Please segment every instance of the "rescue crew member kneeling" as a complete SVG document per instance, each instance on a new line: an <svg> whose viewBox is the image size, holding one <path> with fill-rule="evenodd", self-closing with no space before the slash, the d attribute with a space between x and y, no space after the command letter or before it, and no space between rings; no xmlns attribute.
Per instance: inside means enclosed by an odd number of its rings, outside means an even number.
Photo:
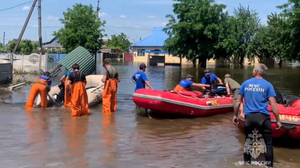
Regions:
<svg viewBox="0 0 300 168"><path fill-rule="evenodd" d="M208 87L211 85L205 84L196 83L192 82L192 80L193 76L189 74L186 77L186 79L181 80L181 82L175 87L173 91L191 91L191 86L200 87L200 88L204 87Z"/></svg>
<svg viewBox="0 0 300 168"><path fill-rule="evenodd" d="M34 108L34 102L35 100L38 95L39 94L41 98L41 108L47 108L47 99L48 93L50 90L52 82L49 77L50 75L50 73L48 71L43 74L43 75L36 79L36 82L32 85L26 105L26 109L29 110Z"/></svg>
<svg viewBox="0 0 300 168"><path fill-rule="evenodd" d="M85 86L86 86L87 81L86 80L86 76L81 72L79 72L79 66L78 64L74 64L72 67L73 72L70 73L68 79L69 79L69 83L71 86L71 106L72 116L74 117L78 117L84 115L89 115L88 100L88 98Z"/></svg>

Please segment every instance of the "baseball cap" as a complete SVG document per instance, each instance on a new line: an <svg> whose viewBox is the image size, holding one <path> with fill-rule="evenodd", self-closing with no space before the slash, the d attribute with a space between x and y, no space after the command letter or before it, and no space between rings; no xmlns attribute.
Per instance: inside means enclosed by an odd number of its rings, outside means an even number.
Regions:
<svg viewBox="0 0 300 168"><path fill-rule="evenodd" d="M145 65L147 64L142 63L140 65L140 69L148 67Z"/></svg>
<svg viewBox="0 0 300 168"><path fill-rule="evenodd" d="M210 73L210 70L206 69L205 71L204 69L204 73Z"/></svg>
<svg viewBox="0 0 300 168"><path fill-rule="evenodd" d="M231 77L230 74L226 74L225 77L226 78L230 78Z"/></svg>
<svg viewBox="0 0 300 168"><path fill-rule="evenodd" d="M210 71L208 69L204 71L205 75L206 77L206 75L210 75Z"/></svg>
<svg viewBox="0 0 300 168"><path fill-rule="evenodd" d="M194 77L190 74L189 74L185 77L188 78L192 78Z"/></svg>

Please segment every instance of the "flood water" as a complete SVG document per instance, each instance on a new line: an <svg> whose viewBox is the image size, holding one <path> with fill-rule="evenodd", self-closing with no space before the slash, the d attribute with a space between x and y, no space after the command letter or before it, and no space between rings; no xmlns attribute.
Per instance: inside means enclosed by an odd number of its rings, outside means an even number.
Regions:
<svg viewBox="0 0 300 168"><path fill-rule="evenodd" d="M27 113L24 108L30 85L14 92L0 91L0 163L1 167L14 168L34 168L49 167L62 168L66 167L75 168L96 168L100 167L107 168L126 167L143 168L147 167L156 168L185 168L189 167L218 168L244 167L236 163L242 160L244 137L243 133L231 123L232 113L201 118L168 118L164 117L152 118L140 114L140 110L136 109L132 96L135 87L130 78L138 69L138 65L126 64L113 65L118 70L121 81L118 90L118 102L117 113L110 115L103 115L101 105L91 108L92 115L79 118L71 118L70 110L63 108L36 109ZM203 74L204 69L188 67L183 67L181 72L179 67L172 66L164 67L149 67L146 72L150 82L154 89L162 90L171 89L188 73L193 74L195 82L199 82ZM290 99L297 99L300 92L300 69L284 68L271 68L266 78L286 97ZM289 142L279 142L274 146L275 167L286 168L300 168L300 145L289 145ZM222 79L226 73L231 73L232 77L241 83L243 81L252 77L252 67L236 68L228 66L209 68Z"/></svg>

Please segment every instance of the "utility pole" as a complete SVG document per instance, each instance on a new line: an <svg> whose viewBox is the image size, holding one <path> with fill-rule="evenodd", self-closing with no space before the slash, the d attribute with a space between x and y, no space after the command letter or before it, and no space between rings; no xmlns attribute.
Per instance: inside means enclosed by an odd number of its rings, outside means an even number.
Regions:
<svg viewBox="0 0 300 168"><path fill-rule="evenodd" d="M13 56L16 51L17 48L21 40L25 30L27 26L33 11L37 1L38 0L34 0L34 1L28 15L26 20L24 24L20 34L17 42L15 46L12 55L11 53L10 61L12 65L12 70L13 68Z"/></svg>
<svg viewBox="0 0 300 168"><path fill-rule="evenodd" d="M39 42L39 46L40 50L38 51L40 51L39 55L40 53L39 66L39 71L41 70L42 54L43 54L42 41L42 32L41 17L41 0L38 0L38 30ZM45 71L47 71L46 69Z"/></svg>
<svg viewBox="0 0 300 168"><path fill-rule="evenodd" d="M5 46L5 33L4 31L3 40L3 46Z"/></svg>
<svg viewBox="0 0 300 168"><path fill-rule="evenodd" d="M97 51L93 54L95 54L95 74L97 74L97 59L98 51ZM99 20L100 5L100 0L98 0L97 7L97 20ZM101 59L101 51L100 49L99 55L100 59ZM99 61L102 62L101 60Z"/></svg>
<svg viewBox="0 0 300 168"><path fill-rule="evenodd" d="M99 3L100 5L100 0L98 0L97 9L97 19L99 19L100 6Z"/></svg>

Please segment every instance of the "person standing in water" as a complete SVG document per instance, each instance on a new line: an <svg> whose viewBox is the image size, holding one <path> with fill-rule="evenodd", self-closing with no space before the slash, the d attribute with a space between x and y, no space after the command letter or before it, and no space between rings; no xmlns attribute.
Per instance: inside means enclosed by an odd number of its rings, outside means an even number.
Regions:
<svg viewBox="0 0 300 168"><path fill-rule="evenodd" d="M118 72L114 67L112 67L109 61L110 60L105 60L103 64L103 68L104 67L106 71L103 77L102 82L105 84L104 89L102 95L102 109L103 113L107 114L111 114L111 112L116 112L117 106L117 92L118 84L120 81L119 77Z"/></svg>
<svg viewBox="0 0 300 168"><path fill-rule="evenodd" d="M234 103L233 105L235 106L238 95L238 92L241 86L240 85L240 84L231 78L230 74L226 74L225 77L224 82L226 87L227 95L231 95L232 92L233 95Z"/></svg>
<svg viewBox="0 0 300 168"><path fill-rule="evenodd" d="M66 71L65 75L62 76L60 80L61 83L64 82L64 88L65 86L64 93L64 106L67 107L71 107L71 97L69 93L67 93L71 91L70 89L69 80L68 80L70 73L74 72L71 70L67 70L67 73Z"/></svg>
<svg viewBox="0 0 300 168"><path fill-rule="evenodd" d="M135 90L136 91L140 89L144 89L146 84L150 89L153 89L149 82L146 73L145 75L145 71L147 67L143 62L142 64L140 64L139 68L140 70L133 75L131 79L136 85Z"/></svg>
<svg viewBox="0 0 300 168"><path fill-rule="evenodd" d="M79 67L80 68L78 64L74 64L72 67L73 72L70 73L68 78L69 82L69 85L71 85L71 106L72 116L74 117L78 117L84 115L89 115L90 111L89 110L88 103L88 99L86 89L85 87L87 82L85 74L79 71Z"/></svg>
<svg viewBox="0 0 300 168"><path fill-rule="evenodd" d="M268 109L268 103L270 103L272 110L276 120L277 129L281 128L282 126L280 121L279 114L277 107L276 98L275 100L276 94L272 84L262 78L266 74L267 68L265 64L259 64L254 67L253 72L254 77L242 83L241 87L238 93L237 103L234 108L233 124L238 125L238 113L243 100L244 98L244 107L245 125L246 141L244 149L244 162L247 164L251 164L251 151L253 147L253 141L257 141L254 143L258 143L262 142L255 139L249 142L250 135L258 134L262 135L264 141L262 145L267 151L264 151L265 155L266 166L273 167L273 158L272 135L272 129L271 122L270 113Z"/></svg>

